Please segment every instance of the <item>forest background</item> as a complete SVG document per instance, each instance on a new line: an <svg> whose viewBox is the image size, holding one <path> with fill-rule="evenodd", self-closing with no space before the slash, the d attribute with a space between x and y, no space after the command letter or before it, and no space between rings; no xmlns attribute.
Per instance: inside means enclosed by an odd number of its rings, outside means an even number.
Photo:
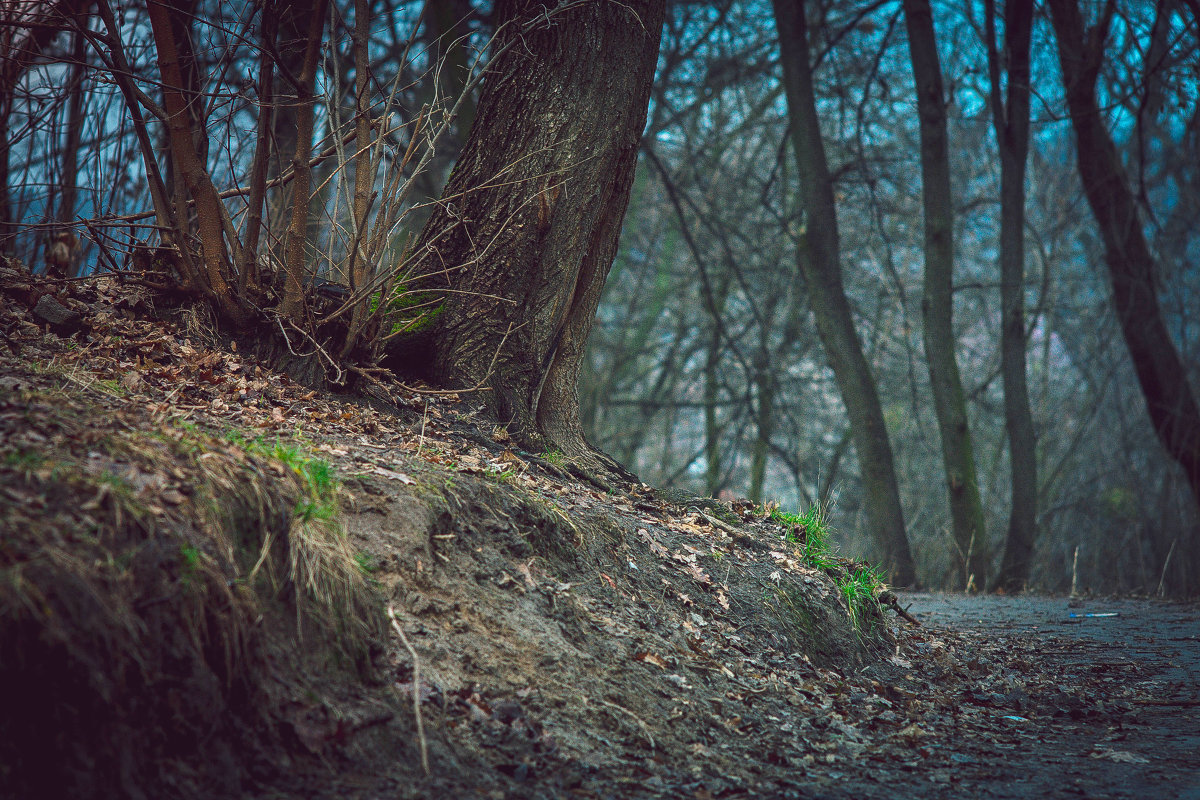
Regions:
<svg viewBox="0 0 1200 800"><path fill-rule="evenodd" d="M125 270L179 302L201 302L218 324L311 383L366 391L380 368L416 372L445 389L474 389L528 448L572 461L593 475L632 471L649 484L826 513L843 551L877 560L898 583L947 588L1129 591L1194 596L1200 589L1200 426L1192 388L1200 376L1200 9L1194 1L1005 3L795 2L401 2L397 0L127 3L7 2L0 25L0 249L52 278ZM413 353L451 339L457 317L492 317L515 303L472 284L438 283L429 257L459 199L481 186L506 186L511 210L478 229L445 272L489 259L523 227L603 265L565 283L579 325L501 318L467 367L447 356L415 369ZM601 138L638 126L636 94L649 96L622 226L623 193L589 195L588 157L564 141L530 146L519 138L521 113L580 118ZM497 286L534 282L557 315L558 272L518 263ZM553 237L582 217L615 243L609 272L605 248ZM571 63L580 73L572 98L548 90ZM503 137L528 154L485 163ZM550 38L547 74L521 73ZM664 21L656 50L645 25L659 13ZM581 449L584 438L620 464Z"/></svg>

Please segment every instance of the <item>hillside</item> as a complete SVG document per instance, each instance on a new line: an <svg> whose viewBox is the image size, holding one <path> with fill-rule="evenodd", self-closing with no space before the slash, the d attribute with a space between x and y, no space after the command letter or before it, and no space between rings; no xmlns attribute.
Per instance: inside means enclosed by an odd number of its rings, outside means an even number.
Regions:
<svg viewBox="0 0 1200 800"><path fill-rule="evenodd" d="M472 399L386 382L353 397L323 395L263 369L192 310L167 310L136 284L108 278L36 286L20 271L4 269L0 313L0 607L0 795L96 797L549 797L948 796L972 769L981 777L1004 749L1028 741L1031 719L1082 725L1135 719L1144 663L1080 671L1071 684L1037 656L1041 641L925 629L898 617L896 598L859 566L830 552L814 520L631 485L606 487L575 477L555 453L521 453L497 425L479 416Z"/></svg>

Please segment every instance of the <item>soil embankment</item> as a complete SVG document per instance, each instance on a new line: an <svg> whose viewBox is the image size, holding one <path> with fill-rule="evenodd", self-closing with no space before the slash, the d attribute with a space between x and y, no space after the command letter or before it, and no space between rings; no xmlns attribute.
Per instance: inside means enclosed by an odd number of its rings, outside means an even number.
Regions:
<svg viewBox="0 0 1200 800"><path fill-rule="evenodd" d="M924 625L914 627L847 590L853 566L826 553L815 561L805 530L746 504L688 503L638 485L609 492L574 479L552 453L522 453L500 429L478 419L470 401L386 386L371 401L323 395L289 381L213 336L196 315L150 320L151 299L109 278L59 287L56 301L76 316L71 327L53 326L33 313L38 289L12 270L1 273L0 459L0 707L12 712L0 719L0 796L383 798L889 798L1200 797L1197 607L1135 601L1070 605L1067 600L919 595L902 598ZM1118 617L1068 616L1111 611Z"/></svg>

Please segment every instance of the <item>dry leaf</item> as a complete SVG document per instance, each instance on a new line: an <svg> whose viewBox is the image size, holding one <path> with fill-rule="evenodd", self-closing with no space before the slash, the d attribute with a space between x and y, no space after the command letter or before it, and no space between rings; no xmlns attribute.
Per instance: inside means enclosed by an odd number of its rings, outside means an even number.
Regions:
<svg viewBox="0 0 1200 800"><path fill-rule="evenodd" d="M649 651L645 651L634 654L634 660L652 664L664 670L668 667L668 663L661 657Z"/></svg>

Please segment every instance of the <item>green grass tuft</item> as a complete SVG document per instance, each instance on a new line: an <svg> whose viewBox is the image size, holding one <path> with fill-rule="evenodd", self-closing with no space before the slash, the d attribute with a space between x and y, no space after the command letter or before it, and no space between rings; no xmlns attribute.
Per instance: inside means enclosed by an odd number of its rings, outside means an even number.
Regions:
<svg viewBox="0 0 1200 800"><path fill-rule="evenodd" d="M830 531L824 509L819 506L813 506L801 513L789 513L774 508L770 513L770 518L788 529L785 536L787 541L803 548L802 559L809 566L822 570L833 579L847 604L855 630L860 630L866 618L866 612L884 586L875 567L865 564L852 564L847 568L845 560L837 558L830 544Z"/></svg>

